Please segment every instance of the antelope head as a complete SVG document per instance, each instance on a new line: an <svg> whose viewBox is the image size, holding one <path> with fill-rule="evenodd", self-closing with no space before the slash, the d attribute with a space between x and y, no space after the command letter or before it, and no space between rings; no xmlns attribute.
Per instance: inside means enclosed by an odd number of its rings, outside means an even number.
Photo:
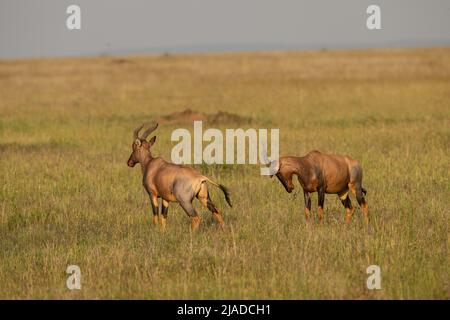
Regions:
<svg viewBox="0 0 450 320"><path fill-rule="evenodd" d="M264 151L262 154L266 167L270 167L270 179L275 175L282 184L286 191L289 193L293 192L294 186L292 180L293 171L291 167L282 165L283 160L280 158L273 160L270 159Z"/></svg>
<svg viewBox="0 0 450 320"><path fill-rule="evenodd" d="M148 142L146 139L158 126L158 122L154 126L149 128L139 137L139 131L145 126L142 125L134 130L133 135L132 153L129 158L127 163L129 167L134 167L138 163L144 164L145 163L152 158L151 149L152 145L156 142L156 136L153 136Z"/></svg>
<svg viewBox="0 0 450 320"><path fill-rule="evenodd" d="M283 186L288 193L292 192L294 188L294 185L292 179L294 173L291 167L287 166L283 166L283 164L279 162L276 165L277 171L276 176Z"/></svg>

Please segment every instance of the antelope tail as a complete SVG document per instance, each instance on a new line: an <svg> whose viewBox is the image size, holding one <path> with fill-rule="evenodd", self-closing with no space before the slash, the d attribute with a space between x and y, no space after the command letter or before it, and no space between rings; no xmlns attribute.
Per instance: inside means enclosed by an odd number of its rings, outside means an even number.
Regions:
<svg viewBox="0 0 450 320"><path fill-rule="evenodd" d="M367 193L366 189L362 188L361 188L363 193L364 193L365 196Z"/></svg>
<svg viewBox="0 0 450 320"><path fill-rule="evenodd" d="M224 194L226 201L231 208L232 206L229 191L224 185L220 184L217 183L206 177L206 181L219 188Z"/></svg>

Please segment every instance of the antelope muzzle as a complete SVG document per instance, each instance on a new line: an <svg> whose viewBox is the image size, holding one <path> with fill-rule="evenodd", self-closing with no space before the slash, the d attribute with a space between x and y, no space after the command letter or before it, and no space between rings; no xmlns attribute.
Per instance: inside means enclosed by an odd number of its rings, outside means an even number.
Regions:
<svg viewBox="0 0 450 320"><path fill-rule="evenodd" d="M128 160L127 163L127 164L129 167L133 167L135 166L137 162L133 159L133 155L131 155Z"/></svg>

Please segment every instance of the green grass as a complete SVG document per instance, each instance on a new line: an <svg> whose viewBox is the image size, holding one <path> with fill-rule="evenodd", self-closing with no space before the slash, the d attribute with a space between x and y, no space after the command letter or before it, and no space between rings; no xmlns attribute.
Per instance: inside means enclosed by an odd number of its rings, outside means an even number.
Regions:
<svg viewBox="0 0 450 320"><path fill-rule="evenodd" d="M0 298L13 299L23 298L92 299L102 298L185 299L383 299L450 298L449 267L449 246L450 48L343 51L329 51L128 57L122 62L113 57L16 61L0 61ZM365 229L359 209L348 227L344 222L344 210L336 195L325 196L325 222L306 225L303 214L303 196L298 184L293 194L287 194L277 180L260 176L258 165L198 166L205 173L229 187L232 193L233 208L228 208L221 193L214 191L213 198L223 212L228 231L221 232L207 211L202 210L203 221L198 233L190 233L188 218L177 204L170 205L167 231L152 227L149 202L142 187L140 170L127 168L126 163L131 150L132 131L138 124L187 107L204 112L227 111L252 118L247 128L280 128L281 154L302 155L313 149L331 153L350 154L362 163L371 215L370 227ZM160 125L153 153L170 159L172 126ZM66 287L66 267L71 264L79 265L82 273L82 290L69 291ZM382 274L382 290L366 289L366 268L372 264L380 265ZM316 218L316 198L314 194L313 213ZM233 124L222 124L220 128L234 128Z"/></svg>

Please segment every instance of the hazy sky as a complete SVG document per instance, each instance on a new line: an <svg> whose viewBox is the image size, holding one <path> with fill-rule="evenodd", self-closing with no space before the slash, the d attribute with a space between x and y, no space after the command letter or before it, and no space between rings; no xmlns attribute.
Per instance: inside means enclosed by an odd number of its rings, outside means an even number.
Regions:
<svg viewBox="0 0 450 320"><path fill-rule="evenodd" d="M0 0L0 58L10 58L75 55L163 52L195 52L319 48L382 47L450 45L450 0L237 0L50 0ZM367 30L366 25L366 9L371 3L381 6L382 30ZM67 30L66 25L66 9L71 3L81 6L81 30Z"/></svg>

